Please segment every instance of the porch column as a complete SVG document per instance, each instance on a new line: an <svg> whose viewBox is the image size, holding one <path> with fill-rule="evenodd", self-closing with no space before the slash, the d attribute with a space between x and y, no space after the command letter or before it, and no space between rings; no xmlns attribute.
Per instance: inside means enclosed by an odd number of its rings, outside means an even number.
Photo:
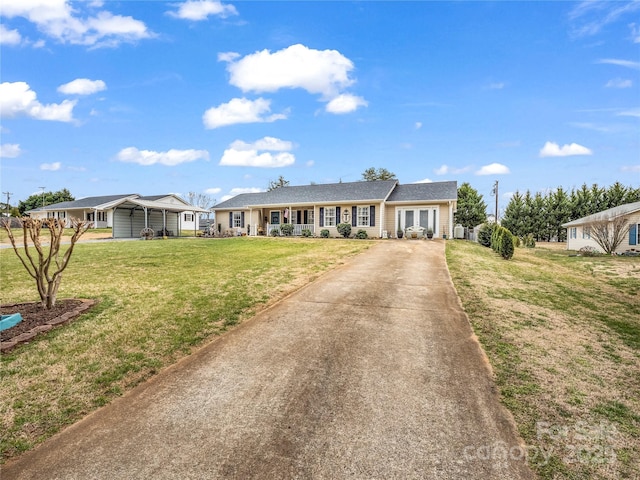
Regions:
<svg viewBox="0 0 640 480"><path fill-rule="evenodd" d="M148 228L147 208L148 207L143 207L144 216L145 222L145 228Z"/></svg>
<svg viewBox="0 0 640 480"><path fill-rule="evenodd" d="M453 238L453 205L451 201L448 202L449 208L449 232L448 237L449 239Z"/></svg>
<svg viewBox="0 0 640 480"><path fill-rule="evenodd" d="M379 238L382 238L385 222L384 223L385 217L385 203L381 202L379 207L380 213L380 218L379 225L380 223L379 234Z"/></svg>
<svg viewBox="0 0 640 480"><path fill-rule="evenodd" d="M94 209L94 229L98 228L97 225L97 218L98 218L97 216L98 210L96 209Z"/></svg>
<svg viewBox="0 0 640 480"><path fill-rule="evenodd" d="M163 234L166 233L167 228L166 227L166 210L164 209L162 210L163 214Z"/></svg>

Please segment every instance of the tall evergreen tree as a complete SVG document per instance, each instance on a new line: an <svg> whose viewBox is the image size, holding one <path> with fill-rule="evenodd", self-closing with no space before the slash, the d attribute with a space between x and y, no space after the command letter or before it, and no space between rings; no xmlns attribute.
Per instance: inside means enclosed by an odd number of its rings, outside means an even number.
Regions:
<svg viewBox="0 0 640 480"><path fill-rule="evenodd" d="M628 189L619 182L617 181L606 190L604 194L604 201L605 209L612 208L624 204Z"/></svg>
<svg viewBox="0 0 640 480"><path fill-rule="evenodd" d="M480 194L468 183L466 182L458 187L457 211L454 215L454 219L455 223L467 228L472 228L486 222L486 205L481 194Z"/></svg>
<svg viewBox="0 0 640 480"><path fill-rule="evenodd" d="M556 239L558 241L566 241L566 229L561 226L570 220L571 208L569 197L562 187L559 187L547 197L548 236L548 240Z"/></svg>
<svg viewBox="0 0 640 480"><path fill-rule="evenodd" d="M572 190L570 197L571 210L570 217L573 220L592 214L591 207L591 191L584 182L580 189L576 190Z"/></svg>
<svg viewBox="0 0 640 480"><path fill-rule="evenodd" d="M525 214L525 203L521 194L517 190L510 200L503 214L501 221L501 225L509 230L513 234L517 236L523 236L526 234L525 229L525 224L527 220Z"/></svg>

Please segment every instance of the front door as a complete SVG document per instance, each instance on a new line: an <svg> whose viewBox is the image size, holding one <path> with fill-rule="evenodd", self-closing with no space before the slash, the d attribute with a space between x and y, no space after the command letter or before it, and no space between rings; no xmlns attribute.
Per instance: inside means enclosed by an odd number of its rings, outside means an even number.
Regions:
<svg viewBox="0 0 640 480"><path fill-rule="evenodd" d="M431 228L435 233L437 230L437 208L431 208L417 207L415 208L407 208L398 210L397 219L398 228L403 230L409 227L416 226L424 227L426 229Z"/></svg>
<svg viewBox="0 0 640 480"><path fill-rule="evenodd" d="M271 217L270 224L273 225L279 225L280 223L280 211L271 211L270 214L270 219Z"/></svg>

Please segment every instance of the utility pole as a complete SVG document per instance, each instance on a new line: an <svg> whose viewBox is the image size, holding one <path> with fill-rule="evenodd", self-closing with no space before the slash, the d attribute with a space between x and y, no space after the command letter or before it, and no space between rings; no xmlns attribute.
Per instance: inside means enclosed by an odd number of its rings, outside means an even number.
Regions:
<svg viewBox="0 0 640 480"><path fill-rule="evenodd" d="M495 222L497 225L498 221L498 202L499 198L498 189L498 181L496 180L491 194L495 195Z"/></svg>
<svg viewBox="0 0 640 480"><path fill-rule="evenodd" d="M1 192L7 196L6 206L7 212L7 216L10 216L10 197L12 194L12 192Z"/></svg>
<svg viewBox="0 0 640 480"><path fill-rule="evenodd" d="M46 187L40 186L42 187L37 187L41 189L42 189L42 207L43 209L45 205L45 201L44 197L45 199L44 195L45 193L44 191Z"/></svg>

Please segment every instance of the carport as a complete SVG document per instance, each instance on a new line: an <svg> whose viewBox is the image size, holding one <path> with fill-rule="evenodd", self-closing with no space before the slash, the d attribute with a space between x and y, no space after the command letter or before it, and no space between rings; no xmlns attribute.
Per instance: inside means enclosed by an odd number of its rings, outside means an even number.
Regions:
<svg viewBox="0 0 640 480"><path fill-rule="evenodd" d="M207 210L194 206L182 204L172 204L167 202L146 200L135 198L129 198L113 208L113 238L135 238L140 236L143 229L151 228L157 236L178 236L182 235L180 217L181 213L191 213L195 216L199 213L207 213Z"/></svg>

